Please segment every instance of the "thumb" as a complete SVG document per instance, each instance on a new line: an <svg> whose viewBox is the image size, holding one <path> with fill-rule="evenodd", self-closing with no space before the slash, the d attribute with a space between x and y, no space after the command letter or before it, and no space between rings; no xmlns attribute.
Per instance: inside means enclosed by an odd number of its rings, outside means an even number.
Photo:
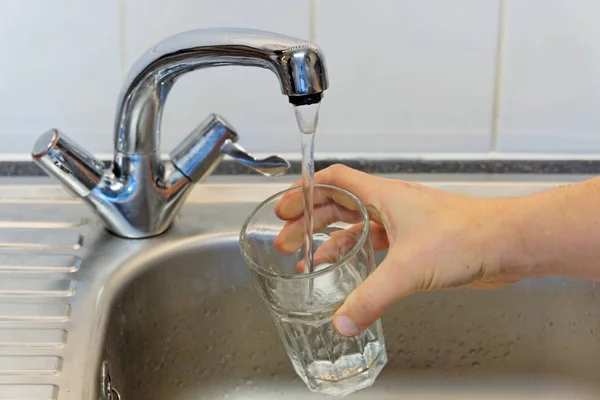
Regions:
<svg viewBox="0 0 600 400"><path fill-rule="evenodd" d="M357 335L379 319L384 312L398 299L409 295L415 292L415 284L405 277L398 258L392 253L388 253L388 255L376 270L360 285L351 293L343 304L334 315L333 322L334 328L340 335L348 337Z"/></svg>

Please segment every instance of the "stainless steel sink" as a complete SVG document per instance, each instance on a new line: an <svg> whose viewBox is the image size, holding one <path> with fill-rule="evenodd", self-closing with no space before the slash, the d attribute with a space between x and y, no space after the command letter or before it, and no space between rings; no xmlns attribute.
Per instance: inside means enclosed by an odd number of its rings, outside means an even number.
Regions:
<svg viewBox="0 0 600 400"><path fill-rule="evenodd" d="M26 243L23 254L54 253L54 268L42 271L37 263L13 257L24 265L0 268L0 399L99 399L103 360L110 370L111 382L124 400L181 399L325 399L309 391L294 373L268 313L254 288L239 251L237 234L244 219L258 201L288 184L203 184L188 200L172 228L160 237L144 240L123 240L106 233L78 202L60 197L59 190L49 191L44 205L30 203L44 223L35 223L13 211L0 216L4 227L12 217L15 228L35 231L45 248ZM390 362L372 387L347 397L352 399L596 399L600 397L600 289L590 282L554 278L526 281L495 291L460 290L418 294L398 302L383 319ZM518 195L554 186L559 182L430 182L434 186L459 192L492 196ZM4 251L19 252L9 240L3 240ZM7 207L25 207L22 195ZM15 190L3 194L11 199Z"/></svg>
<svg viewBox="0 0 600 400"><path fill-rule="evenodd" d="M468 290L418 294L402 301L385 315L384 325L390 362L373 387L348 397L354 399L474 399L491 398L530 399L590 399L600 397L600 292L593 283L561 279L543 279L523 282L501 290L487 292ZM168 249L148 260L144 271L125 287L113 305L106 335L105 357L111 367L114 386L120 390L123 399L301 399L324 398L309 392L295 375L267 311L252 285L251 278L239 252L236 234L197 238L181 248Z"/></svg>
<svg viewBox="0 0 600 400"><path fill-rule="evenodd" d="M600 292L590 283L553 279L524 282L505 289L488 292L462 290L440 293L424 293L405 299L386 314L384 322L390 362L374 386L348 398L363 399L423 399L508 398L512 399L551 398L598 398L598 380L600 376ZM309 392L294 373L268 313L252 286L251 278L240 256L236 235L197 239L184 250L169 251L148 262L147 270L127 286L114 305L106 337L106 359L112 368L113 383L124 399L301 399L322 398Z"/></svg>

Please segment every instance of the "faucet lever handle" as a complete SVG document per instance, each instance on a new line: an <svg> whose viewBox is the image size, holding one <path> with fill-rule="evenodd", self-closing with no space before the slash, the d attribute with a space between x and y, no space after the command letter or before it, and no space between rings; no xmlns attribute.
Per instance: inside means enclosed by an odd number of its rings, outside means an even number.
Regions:
<svg viewBox="0 0 600 400"><path fill-rule="evenodd" d="M56 129L50 129L40 136L33 147L32 154L33 159L41 169L49 175L56 177L67 191L74 195L82 197L87 196L90 192L99 182L102 178L105 167L103 163L92 155L63 133Z"/></svg>
<svg viewBox="0 0 600 400"><path fill-rule="evenodd" d="M286 160L280 157L275 155L262 159L258 159L249 154L248 152L239 145L230 140L225 143L221 148L221 152L231 157L235 160L266 176L279 176L285 174L290 167L290 163Z"/></svg>
<svg viewBox="0 0 600 400"><path fill-rule="evenodd" d="M240 146L236 144L238 136L233 127L222 117L216 114L210 114L178 147L171 152L171 161L177 169L192 181L196 182L201 181L212 172L224 155L228 155L237 161L266 176L277 176L283 174L289 169L290 165L286 160L277 156L273 156L262 159L257 159L250 155Z"/></svg>

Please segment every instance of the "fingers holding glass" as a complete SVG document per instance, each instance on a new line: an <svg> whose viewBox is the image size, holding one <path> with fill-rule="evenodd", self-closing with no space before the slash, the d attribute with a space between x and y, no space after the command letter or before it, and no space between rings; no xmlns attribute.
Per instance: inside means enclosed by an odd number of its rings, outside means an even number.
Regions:
<svg viewBox="0 0 600 400"><path fill-rule="evenodd" d="M331 232L328 239L324 243L319 246L314 255L314 265L332 264L336 262L346 255L356 246L364 227L363 223L355 225L348 229ZM389 243L386 231L383 227L371 221L370 224L370 234L374 252L385 250L389 247ZM304 264L301 260L296 267L298 272L303 272L304 268Z"/></svg>
<svg viewBox="0 0 600 400"><path fill-rule="evenodd" d="M322 203L314 208L313 213L313 231L316 233L336 222L342 222L350 224L354 224L361 221L361 212L347 209L334 202L330 201L326 203ZM285 223L274 242L275 249L284 253L291 253L300 249L304 242L305 229L303 213L294 218L285 220Z"/></svg>

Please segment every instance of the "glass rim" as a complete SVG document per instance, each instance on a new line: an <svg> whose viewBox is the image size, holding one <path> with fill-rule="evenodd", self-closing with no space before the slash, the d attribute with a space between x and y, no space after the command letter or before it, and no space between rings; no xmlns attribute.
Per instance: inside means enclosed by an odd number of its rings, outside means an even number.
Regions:
<svg viewBox="0 0 600 400"><path fill-rule="evenodd" d="M280 274L269 271L262 267L257 263L248 255L246 235L247 229L251 221L262 208L277 198L289 192L298 190L302 190L302 186L294 186L274 194L270 196L259 204L255 208L246 219L241 229L239 242L242 256L252 270L264 276L281 279L292 280L308 279L317 277L331 272L338 269L349 261L364 245L369 235L370 225L370 221L368 211L362 202L358 197L346 190L335 186L323 184L315 184L314 188L320 188L336 190L352 198L358 205L363 217L363 226L361 234L356 243L346 254L334 263L320 270L308 273L288 274Z"/></svg>

